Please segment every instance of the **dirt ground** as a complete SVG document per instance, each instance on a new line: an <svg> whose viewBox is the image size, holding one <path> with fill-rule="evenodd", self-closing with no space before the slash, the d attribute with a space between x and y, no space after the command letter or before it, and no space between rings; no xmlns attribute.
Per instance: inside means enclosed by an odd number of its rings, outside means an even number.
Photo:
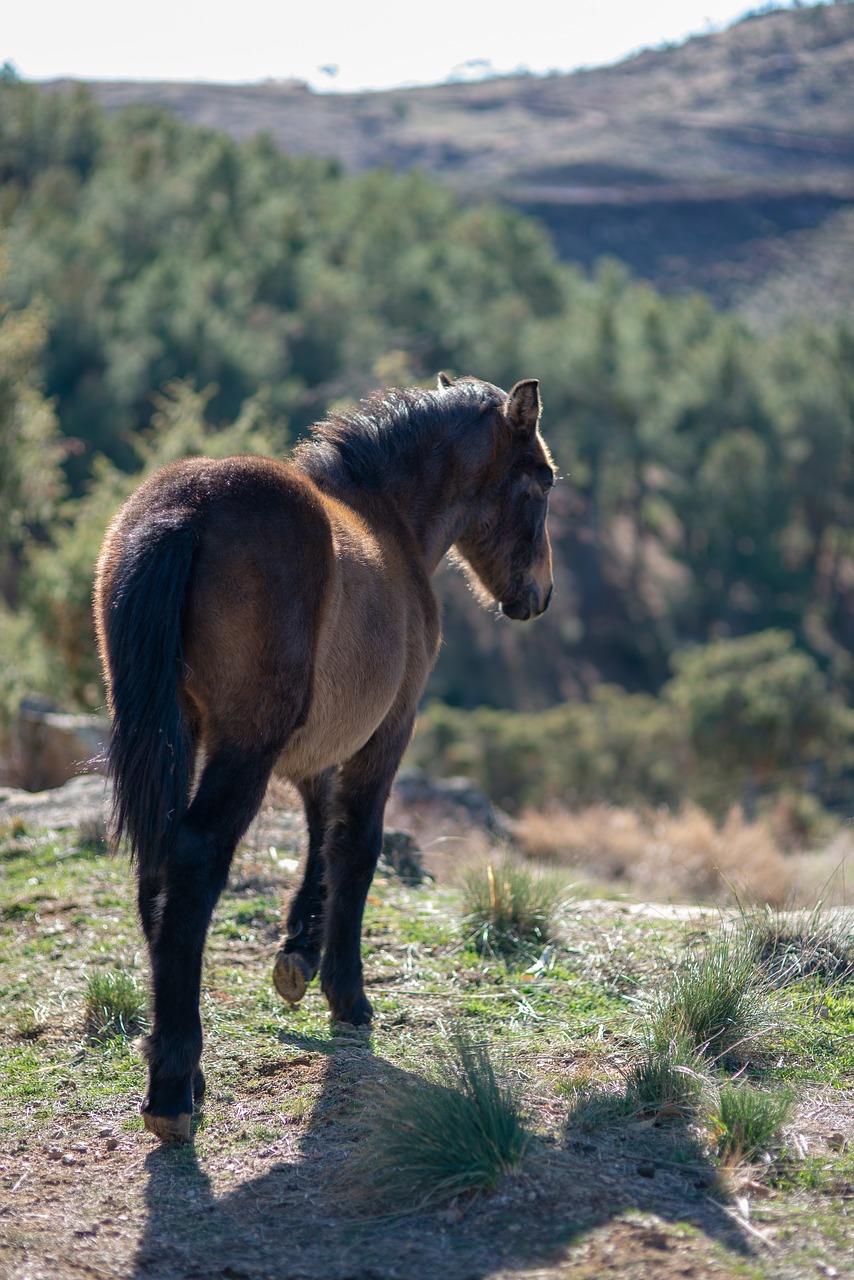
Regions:
<svg viewBox="0 0 854 1280"><path fill-rule="evenodd" d="M630 1277L854 1277L854 1171L848 1146L854 1139L854 1083L848 1070L851 1035L817 1063L815 1080L785 1045L781 1052L800 1082L798 1108L787 1129L785 1159L721 1169L701 1134L652 1116L588 1131L574 1124L566 1081L616 1081L633 1051L630 1024L620 1021L624 988L664 978L648 957L675 944L673 930L708 927L705 914L609 903L568 903L561 924L567 976L548 985L473 958L460 942L450 889L403 887L389 874L376 881L365 929L366 970L377 1015L370 1036L331 1026L316 987L295 1012L277 1002L268 979L278 925L269 902L292 888L302 828L298 815L267 809L241 852L209 942L204 1012L209 1093L188 1146L165 1148L143 1130L137 1112L144 1071L129 1046L94 1047L83 1034L81 994L93 964L143 966L128 870L120 861L80 851L80 834L100 813L101 798L92 780L37 799L0 794L0 821L13 826L1 860L0 903L6 903L0 987L0 1059L7 1058L0 1107L0 1276L26 1280L85 1277L160 1280L221 1276L239 1280L446 1280ZM392 1216L361 1200L350 1171L364 1105L401 1073L416 1076L428 1066L437 1035L461 1016L489 1040L521 1098L532 1141L522 1172L506 1176L490 1194Z"/></svg>

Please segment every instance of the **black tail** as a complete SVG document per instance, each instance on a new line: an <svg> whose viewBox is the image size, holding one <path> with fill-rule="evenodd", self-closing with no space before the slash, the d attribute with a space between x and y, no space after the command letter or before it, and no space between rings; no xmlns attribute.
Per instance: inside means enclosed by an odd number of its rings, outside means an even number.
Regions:
<svg viewBox="0 0 854 1280"><path fill-rule="evenodd" d="M104 626L114 715L107 760L114 782L113 817L115 843L126 835L141 875L156 871L170 853L179 823L188 806L195 749L189 726L180 710L177 694L182 661L182 612L197 541L196 525L183 514L152 513L126 536Z"/></svg>

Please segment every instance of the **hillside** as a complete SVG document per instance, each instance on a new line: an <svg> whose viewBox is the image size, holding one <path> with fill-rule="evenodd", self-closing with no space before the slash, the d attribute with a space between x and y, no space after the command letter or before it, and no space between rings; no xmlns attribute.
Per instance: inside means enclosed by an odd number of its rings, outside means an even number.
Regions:
<svg viewBox="0 0 854 1280"><path fill-rule="evenodd" d="M833 265L852 256L854 233L847 211L854 199L854 7L850 2L753 16L720 33L694 38L679 46L644 52L615 66L541 78L526 76L359 95L317 95L301 84L274 82L251 86L161 83L97 83L90 88L109 110L144 101L166 106L187 121L224 130L240 140L266 130L282 150L335 156L349 172L380 166L424 168L468 194L497 196L539 216L550 227L562 256L588 264L606 252L617 256L662 289L703 288L720 304L744 306L760 322L806 305L818 317L844 312L854 285L837 279ZM809 287L816 274L833 276L834 289Z"/></svg>

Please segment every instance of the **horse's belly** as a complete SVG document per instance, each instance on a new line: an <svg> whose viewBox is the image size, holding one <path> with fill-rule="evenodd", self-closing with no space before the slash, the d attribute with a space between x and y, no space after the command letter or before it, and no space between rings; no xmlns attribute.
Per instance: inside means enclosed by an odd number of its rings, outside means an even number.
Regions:
<svg viewBox="0 0 854 1280"><path fill-rule="evenodd" d="M390 593L385 577L370 566L359 565L359 572L351 572L340 583L321 633L315 657L311 700L306 723L295 731L279 759L275 771L293 781L312 776L333 765L348 761L367 743L399 699L414 657L409 640L410 619L404 592Z"/></svg>
<svg viewBox="0 0 854 1280"><path fill-rule="evenodd" d="M333 765L343 763L352 758L367 742L382 722L389 707L385 706L371 717L363 706L356 709L354 715L345 723L336 713L313 712L305 726L296 730L287 746L278 759L275 772L293 782L316 775Z"/></svg>

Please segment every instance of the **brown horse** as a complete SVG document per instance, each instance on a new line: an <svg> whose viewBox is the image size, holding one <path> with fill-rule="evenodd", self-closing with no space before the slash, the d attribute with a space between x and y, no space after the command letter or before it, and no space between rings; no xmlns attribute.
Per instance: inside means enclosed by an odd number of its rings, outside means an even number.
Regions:
<svg viewBox="0 0 854 1280"><path fill-rule="evenodd" d="M225 884L235 846L258 810L273 771L296 784L304 801L310 838L304 880L290 907L286 938L276 958L273 981L286 1000L298 1001L317 970L334 1019L365 1024L373 1013L363 988L359 941L365 901L381 846L384 809L440 639L440 609L429 579L453 546L481 594L512 619L527 620L544 612L552 591L551 554L546 528L547 497L555 472L538 430L540 400L537 380L519 381L509 394L479 379L439 377L438 389L377 392L354 413L321 423L288 463L255 456L186 459L157 471L128 501L107 532L97 571L95 605L99 644L114 719L108 758L115 784L114 837L127 836L138 873L140 917L151 955L153 1026L145 1045L150 1080L141 1111L147 1127L164 1139L189 1137L192 1108L203 1092L199 1007L202 953L212 910Z"/></svg>

